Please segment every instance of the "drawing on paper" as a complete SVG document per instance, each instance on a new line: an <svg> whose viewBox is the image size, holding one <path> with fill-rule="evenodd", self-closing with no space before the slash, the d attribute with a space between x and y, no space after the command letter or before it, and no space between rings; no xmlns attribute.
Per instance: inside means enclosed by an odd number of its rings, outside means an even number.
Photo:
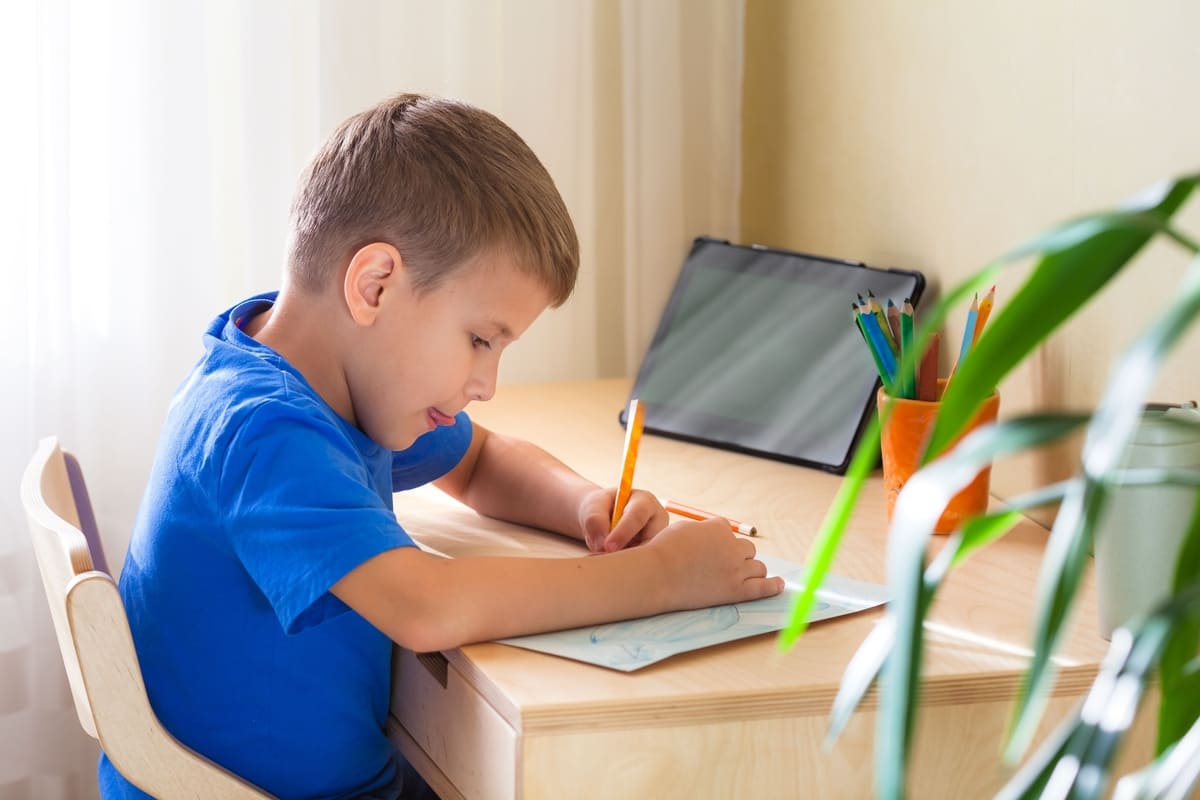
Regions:
<svg viewBox="0 0 1200 800"><path fill-rule="evenodd" d="M780 595L751 602L669 613L597 626L499 640L503 643L587 662L622 671L632 671L677 654L725 642L780 630L787 622L796 594L800 589L799 579L802 574L799 565L761 554L770 575L783 575L787 588ZM818 600L811 619L815 621L844 615L879 605L885 600L885 587L830 575L818 593Z"/></svg>

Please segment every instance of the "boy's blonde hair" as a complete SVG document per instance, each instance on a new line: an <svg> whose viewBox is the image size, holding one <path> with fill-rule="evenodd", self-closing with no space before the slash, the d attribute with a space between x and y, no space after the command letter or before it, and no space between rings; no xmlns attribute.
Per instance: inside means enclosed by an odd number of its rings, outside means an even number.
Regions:
<svg viewBox="0 0 1200 800"><path fill-rule="evenodd" d="M303 173L292 207L288 263L291 279L302 289L320 293L358 249L373 242L388 242L399 250L418 292L430 291L471 258L490 248L508 253L522 269L540 281L550 292L553 307L561 305L573 290L579 263L578 241L571 219L550 175L524 141L496 116L463 102L403 93L348 119L328 139Z"/></svg>

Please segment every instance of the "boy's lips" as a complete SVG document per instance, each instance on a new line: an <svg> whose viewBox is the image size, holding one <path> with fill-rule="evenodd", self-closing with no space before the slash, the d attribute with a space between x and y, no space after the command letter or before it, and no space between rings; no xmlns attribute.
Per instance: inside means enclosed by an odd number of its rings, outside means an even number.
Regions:
<svg viewBox="0 0 1200 800"><path fill-rule="evenodd" d="M450 426L454 425L456 421L455 417L444 414L437 409L430 407L427 416L435 425L446 426Z"/></svg>

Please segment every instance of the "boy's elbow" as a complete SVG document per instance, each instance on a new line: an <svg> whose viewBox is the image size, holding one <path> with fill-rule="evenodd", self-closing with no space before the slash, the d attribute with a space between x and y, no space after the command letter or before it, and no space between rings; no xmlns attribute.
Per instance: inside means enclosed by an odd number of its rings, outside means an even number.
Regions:
<svg viewBox="0 0 1200 800"><path fill-rule="evenodd" d="M452 649L468 643L467 638L460 632L455 630L453 626L444 624L439 620L427 617L419 618L415 617L383 631L398 645L415 652L431 652Z"/></svg>
<svg viewBox="0 0 1200 800"><path fill-rule="evenodd" d="M417 652L450 649L469 642L469 634L464 628L466 615L456 610L455 596L441 572L445 559L409 547L384 553L360 565L332 587L331 592L397 644Z"/></svg>

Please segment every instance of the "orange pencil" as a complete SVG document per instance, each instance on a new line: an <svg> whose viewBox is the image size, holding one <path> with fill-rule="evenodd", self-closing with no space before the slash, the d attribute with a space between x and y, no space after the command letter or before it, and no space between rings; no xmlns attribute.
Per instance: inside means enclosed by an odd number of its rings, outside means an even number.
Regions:
<svg viewBox="0 0 1200 800"><path fill-rule="evenodd" d="M665 508L668 512L696 520L704 520L722 517L728 521L733 532L751 536L757 536L757 530L755 526L737 521L726 517L673 501L668 500L665 504Z"/></svg>
<svg viewBox="0 0 1200 800"><path fill-rule="evenodd" d="M886 315L892 335L893 339L897 344L897 356L902 355L900 321L901 313L900 306L899 308L890 297L887 302Z"/></svg>
<svg viewBox="0 0 1200 800"><path fill-rule="evenodd" d="M627 417L621 475L609 530L616 527L623 513L632 491L634 473L643 426L644 416L643 408L638 399L631 399Z"/></svg>
<svg viewBox="0 0 1200 800"><path fill-rule="evenodd" d="M980 303L978 309L976 322L972 340L972 347L978 339L993 307L995 294L995 286L993 285L986 296Z"/></svg>

